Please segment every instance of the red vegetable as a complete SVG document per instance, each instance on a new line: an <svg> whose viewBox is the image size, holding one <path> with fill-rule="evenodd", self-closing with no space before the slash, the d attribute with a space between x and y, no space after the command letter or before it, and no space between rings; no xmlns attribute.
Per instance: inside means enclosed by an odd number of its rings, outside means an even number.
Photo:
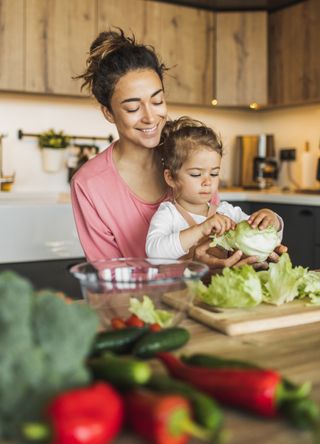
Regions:
<svg viewBox="0 0 320 444"><path fill-rule="evenodd" d="M196 436L201 439L208 440L208 433L191 421L191 417L190 404L185 398L179 395L162 395L144 390L139 389L128 393L125 398L126 410L126 418L129 425L133 431L150 443L155 444L186 444L190 435Z"/></svg>
<svg viewBox="0 0 320 444"><path fill-rule="evenodd" d="M139 317L134 314L132 314L125 322L127 326L142 327L145 325L144 321L139 318Z"/></svg>
<svg viewBox="0 0 320 444"><path fill-rule="evenodd" d="M241 369L237 368L229 369L217 369L192 366L187 365L182 362L172 354L163 352L156 355L164 364L172 376L185 381L191 384L222 402L228 405L240 407L244 407L256 413L269 417L273 417L278 413L277 404L277 395L278 391L281 386L281 377L279 373L275 371L258 369Z"/></svg>
<svg viewBox="0 0 320 444"><path fill-rule="evenodd" d="M127 327L126 322L121 318L114 317L111 321L111 325L114 330L117 330L122 329Z"/></svg>
<svg viewBox="0 0 320 444"><path fill-rule="evenodd" d="M160 324L156 323L154 323L150 325L149 330L153 332L157 332L161 330L161 328Z"/></svg>
<svg viewBox="0 0 320 444"><path fill-rule="evenodd" d="M75 389L62 393L52 400L48 406L45 413L50 423L50 428L47 424L35 423L28 424L24 428L24 436L31 440L35 441L41 439L51 437L50 444L107 444L116 436L120 429L123 421L123 401L114 389L110 385L100 382L92 386Z"/></svg>

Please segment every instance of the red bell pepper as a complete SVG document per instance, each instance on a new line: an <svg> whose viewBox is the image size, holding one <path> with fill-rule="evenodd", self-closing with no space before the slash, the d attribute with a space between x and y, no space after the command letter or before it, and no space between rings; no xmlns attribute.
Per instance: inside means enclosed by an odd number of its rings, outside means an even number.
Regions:
<svg viewBox="0 0 320 444"><path fill-rule="evenodd" d="M45 414L50 423L49 428L47 424L36 423L32 423L25 426L23 431L25 437L34 441L46 438L50 438L50 444L106 444L112 440L120 430L123 420L124 412L123 401L115 390L110 385L100 382L89 387L85 387L71 390L63 393L54 398L47 407Z"/></svg>
<svg viewBox="0 0 320 444"><path fill-rule="evenodd" d="M174 394L163 395L149 391L140 389L130 392L125 396L126 418L128 424L134 432L152 444L185 444L191 435L207 441L209 437L208 431L193 423L191 419L191 409L188 400L180 395Z"/></svg>
<svg viewBox="0 0 320 444"><path fill-rule="evenodd" d="M277 403L277 396L281 383L281 377L279 373L275 371L258 369L241 369L237 368L229 369L218 369L193 366L186 365L172 354L163 352L156 356L161 360L172 376L185 381L191 384L222 402L228 405L245 408L267 417L272 417L278 414Z"/></svg>

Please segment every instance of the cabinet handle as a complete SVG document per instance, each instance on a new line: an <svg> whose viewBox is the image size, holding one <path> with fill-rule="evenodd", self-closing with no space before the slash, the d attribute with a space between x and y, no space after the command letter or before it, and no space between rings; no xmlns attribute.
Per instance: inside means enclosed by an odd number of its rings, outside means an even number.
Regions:
<svg viewBox="0 0 320 444"><path fill-rule="evenodd" d="M310 217L313 216L313 212L310 210L304 209L306 210L301 210L299 213L299 215L306 217Z"/></svg>

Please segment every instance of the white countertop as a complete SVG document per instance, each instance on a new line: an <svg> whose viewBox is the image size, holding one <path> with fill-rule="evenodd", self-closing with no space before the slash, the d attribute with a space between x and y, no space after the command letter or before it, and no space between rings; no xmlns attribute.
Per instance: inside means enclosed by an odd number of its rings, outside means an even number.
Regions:
<svg viewBox="0 0 320 444"><path fill-rule="evenodd" d="M264 202L275 203L320 206L320 194L307 194L292 192L294 191L286 192L282 191L278 188L273 188L269 190L257 191L259 190L244 190L240 188L230 188L226 189L220 189L219 194L221 200L234 201ZM0 205L31 204L70 204L71 202L69 193L63 192L16 192L0 192Z"/></svg>
<svg viewBox="0 0 320 444"><path fill-rule="evenodd" d="M221 200L232 201L264 202L273 203L288 204L293 205L305 205L320 206L320 194L307 194L292 192L284 192L276 188L274 189L259 191L254 190L231 189L224 189L219 191L219 195Z"/></svg>

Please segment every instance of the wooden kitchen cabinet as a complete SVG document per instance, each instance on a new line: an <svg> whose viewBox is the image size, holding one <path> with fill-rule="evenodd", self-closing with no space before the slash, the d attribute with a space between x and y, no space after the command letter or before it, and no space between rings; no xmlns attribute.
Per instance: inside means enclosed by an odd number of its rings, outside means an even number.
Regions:
<svg viewBox="0 0 320 444"><path fill-rule="evenodd" d="M218 105L235 106L248 106L253 103L260 105L266 105L268 100L267 87L267 12L227 12L217 14L216 83L216 97Z"/></svg>
<svg viewBox="0 0 320 444"><path fill-rule="evenodd" d="M0 90L13 91L20 91L24 90L24 65L25 61L24 44L24 36L23 32L24 26L24 14L25 0L0 0L0 86Z"/></svg>
<svg viewBox="0 0 320 444"><path fill-rule="evenodd" d="M26 78L25 89L29 92L80 95L80 89L79 82L74 81L72 77L78 75L84 70L86 57L89 46L96 34L96 4L90 0L70 0L66 2L62 0L28 0L26 8Z"/></svg>
<svg viewBox="0 0 320 444"><path fill-rule="evenodd" d="M100 32L111 26L119 26L127 32L133 32L137 40L147 44L153 45L167 67L171 68L165 75L165 85L168 102L180 104L209 105L214 97L214 85L215 17L214 13L198 9L173 5L157 2L148 2L141 0L98 0L98 28Z"/></svg>
<svg viewBox="0 0 320 444"><path fill-rule="evenodd" d="M296 5L271 13L269 19L269 101L270 105L283 105L302 104L320 100L320 72L319 53L320 31L320 4L319 0L308 0Z"/></svg>

